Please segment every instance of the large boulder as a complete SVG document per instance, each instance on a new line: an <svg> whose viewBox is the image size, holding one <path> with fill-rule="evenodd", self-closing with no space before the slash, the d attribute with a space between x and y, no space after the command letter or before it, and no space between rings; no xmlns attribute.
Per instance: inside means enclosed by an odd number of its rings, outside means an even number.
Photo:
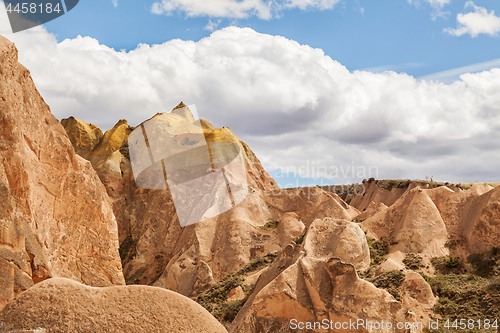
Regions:
<svg viewBox="0 0 500 333"><path fill-rule="evenodd" d="M13 43L0 36L0 309L11 299L34 284L50 277L67 277L86 284L96 286L120 285L124 282L118 250L118 232L116 222L106 190L89 162L77 155L66 133L38 92L28 70L18 62L17 51Z"/></svg>
<svg viewBox="0 0 500 333"><path fill-rule="evenodd" d="M29 330L44 329L48 332L88 333L93 332L123 332L138 333L147 332L222 333L227 331L210 313L197 303L179 294L161 288L144 286L89 287L69 279L61 278L52 278L38 284L21 294L7 305L0 314L0 320L6 330Z"/></svg>

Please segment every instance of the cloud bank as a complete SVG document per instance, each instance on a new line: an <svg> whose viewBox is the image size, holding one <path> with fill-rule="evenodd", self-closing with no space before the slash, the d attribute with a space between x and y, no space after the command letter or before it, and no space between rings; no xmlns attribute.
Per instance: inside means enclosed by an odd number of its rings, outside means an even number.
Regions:
<svg viewBox="0 0 500 333"><path fill-rule="evenodd" d="M20 60L30 70L38 88L58 119L72 115L107 129L124 117L134 126L158 112L168 112L182 100L187 104L196 104L200 116L219 126L229 127L251 146L268 170L299 170L301 176L330 178L330 182L358 181L365 176L349 172L341 177L330 174L331 168L372 168L380 178L422 178L426 175L445 181L497 181L500 163L500 69L496 68L478 73L461 75L459 80L449 84L416 79L409 75L392 72L376 73L364 71L350 71L322 51L283 37L261 34L249 28L230 27L217 31L197 42L176 39L157 45L142 44L130 52L116 51L89 37L80 37L60 42L39 27L26 32L6 36L17 44Z"/></svg>

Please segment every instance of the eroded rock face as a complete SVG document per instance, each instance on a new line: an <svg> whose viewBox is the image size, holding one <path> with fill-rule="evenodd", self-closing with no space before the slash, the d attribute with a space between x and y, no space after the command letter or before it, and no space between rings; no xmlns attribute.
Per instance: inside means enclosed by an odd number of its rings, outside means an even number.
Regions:
<svg viewBox="0 0 500 333"><path fill-rule="evenodd" d="M362 222L361 227L369 235L377 239L384 238L394 244L391 248L391 252L399 251L403 253L424 253L431 257L447 255L448 251L445 246L447 239L447 231L443 220L436 206L424 190L417 187L411 190L406 192L391 206L387 209L383 210Z"/></svg>
<svg viewBox="0 0 500 333"><path fill-rule="evenodd" d="M466 191L455 192L442 187L430 190L426 190L427 195L432 199L439 211L451 238L464 241L455 249L458 254L464 257L470 254L481 253L489 250L500 243L500 187L492 187L488 185L476 185Z"/></svg>
<svg viewBox="0 0 500 333"><path fill-rule="evenodd" d="M216 128L207 121L200 121L206 139L208 143L228 142L238 145L245 164L248 192L246 198L233 209L210 219L182 228L179 223L170 191L143 189L135 184L125 144L132 128L122 120L111 130L106 132L100 143L91 151L82 153L92 162L113 201L113 206L120 230L121 251L127 283L153 284L191 296L196 295L258 256L280 251L304 233L306 227L315 219L327 216L349 219L360 212L344 203L337 195L315 188L307 188L290 191L281 190L263 168L254 153L229 128ZM182 130L170 127L184 126L181 120L190 117L190 110L182 103L172 111L176 116L164 118L161 113L153 117L159 125L164 120L166 128L176 133ZM276 230L263 230L261 227L271 221L281 221ZM69 135L78 131L70 127L65 127ZM159 127L156 132L163 130Z"/></svg>
<svg viewBox="0 0 500 333"><path fill-rule="evenodd" d="M20 295L6 306L0 314L0 322L4 323L5 329L34 330L41 328L51 332L121 332L179 332L194 333L205 332L222 333L227 331L212 315L197 303L179 294L160 288L145 286L88 287L72 280L63 278L53 278L41 282Z"/></svg>
<svg viewBox="0 0 500 333"><path fill-rule="evenodd" d="M349 198L360 210L349 205L336 195L318 188L279 189L262 167L252 151L227 128L216 129L206 121L201 121L205 136L211 142L230 142L236 144L244 154L249 195L234 208L212 218L181 228L169 191L143 189L135 184L127 154L126 137L132 129L122 120L108 132L94 149L84 154L92 162L113 200L114 209L119 221L122 260L128 284L150 284L175 291L187 296L196 297L258 257L278 252L278 259L270 266L243 276L245 283L230 289L226 302L247 300L233 323L233 332L290 331L290 320L316 321L326 319L335 322L361 319L371 321L413 321L427 323L436 300L427 282L419 275L405 268L403 260L408 252L423 256L424 267L430 266L430 258L450 254L446 243L450 233L473 239L472 234L483 240L486 248L496 241L497 193L485 187L454 191L445 187L429 190L427 184L409 183L403 187L390 190L380 189L375 182L368 182L365 196ZM375 276L396 270L405 277L396 300L391 294L358 277L356 271L367 269L370 264L370 256L364 232L370 237L387 241L390 249L385 261L374 269ZM464 222L465 211L455 207L464 206L464 201L471 202L466 211L474 215L472 226ZM188 110L182 103L172 111L182 118L189 118ZM378 330L361 328L354 330L368 332ZM381 332L400 332L395 327ZM433 273L426 268L422 268L427 275ZM166 126L178 126L170 121Z"/></svg>
<svg viewBox="0 0 500 333"><path fill-rule="evenodd" d="M0 309L9 300L34 284L50 277L67 277L89 285L104 286L124 283L118 251L118 232L115 218L106 191L89 162L75 154L73 147L64 130L38 92L26 68L17 62L17 51L14 44L0 36L0 278Z"/></svg>
<svg viewBox="0 0 500 333"><path fill-rule="evenodd" d="M74 117L71 117L66 119L61 120L61 123L67 132L76 153L84 157L87 157L87 153L95 149L95 147L99 144L103 137L103 134L101 129L95 125L86 123Z"/></svg>
<svg viewBox="0 0 500 333"><path fill-rule="evenodd" d="M271 267L261 274L254 291L233 322L231 332L294 332L293 323L322 322L335 323L364 321L397 323L407 321L409 313L419 317L414 320L425 324L430 318L430 307L436 302L428 285L418 274L409 275L403 284L404 296L403 303L396 300L385 290L376 288L373 284L358 278L355 267L365 267L369 260L366 240L358 225L351 222L326 218L313 221L306 236L303 248L298 245L289 245ZM376 329L357 325L355 329L331 330L342 332L406 332L396 327Z"/></svg>

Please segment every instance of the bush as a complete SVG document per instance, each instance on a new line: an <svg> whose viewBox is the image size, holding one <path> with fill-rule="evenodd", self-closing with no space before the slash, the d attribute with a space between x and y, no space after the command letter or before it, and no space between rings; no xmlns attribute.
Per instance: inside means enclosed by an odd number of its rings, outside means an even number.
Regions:
<svg viewBox="0 0 500 333"><path fill-rule="evenodd" d="M404 262L406 268L414 270L416 270L422 267L422 259L418 254L412 253L407 253L403 261L403 264Z"/></svg>
<svg viewBox="0 0 500 333"><path fill-rule="evenodd" d="M448 256L438 257L431 258L431 262L437 271L443 274L452 274L450 273L458 274L466 272L464 265L460 261L460 259L452 256Z"/></svg>
<svg viewBox="0 0 500 333"><path fill-rule="evenodd" d="M386 289L396 300L401 301L400 288L401 284L405 279L405 275L403 272L396 270L391 270L393 271L386 272L368 281L373 283L376 287Z"/></svg>

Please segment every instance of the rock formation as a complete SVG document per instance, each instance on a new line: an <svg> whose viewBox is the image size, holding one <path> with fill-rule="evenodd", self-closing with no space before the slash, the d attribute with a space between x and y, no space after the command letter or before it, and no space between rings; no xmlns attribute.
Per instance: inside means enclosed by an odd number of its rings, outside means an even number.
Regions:
<svg viewBox="0 0 500 333"><path fill-rule="evenodd" d="M0 320L6 330L28 330L45 329L49 332L72 332L76 333L99 332L149 332L222 333L227 331L212 315L197 303L179 294L160 288L144 286L89 287L72 280L64 278L52 278L39 283L25 292L8 304L0 314Z"/></svg>
<svg viewBox="0 0 500 333"><path fill-rule="evenodd" d="M28 70L18 62L15 45L0 36L0 309L14 297L34 284L51 277L66 277L92 286L110 286L124 283L118 249L118 232L116 222L106 190L89 162L77 155L61 124L50 112L49 108L36 89Z"/></svg>
<svg viewBox="0 0 500 333"><path fill-rule="evenodd" d="M420 181L363 181L363 192L339 195L329 192L336 186L280 189L264 169L252 150L228 128L216 128L206 120L199 120L194 131L194 119L188 107L182 102L169 113L160 113L134 128L123 119L104 133L96 126L72 117L58 123L37 91L26 69L17 62L17 52L12 43L0 38L0 311L0 329L40 332L145 331L226 332L225 328L206 311L185 297L198 301L234 332L291 332L292 321L330 323L332 331L337 331L336 323L356 321L356 329L348 328L344 332L409 332L397 327L368 327L366 322L418 322L424 324L448 304L437 300L445 285L440 283L447 271L483 274L482 286L476 294L487 299L488 311L498 305L495 280L487 286L487 276L500 276L500 256L496 247L500 242L500 186L477 185L465 191L461 187ZM237 151L245 168L241 176L229 171L230 177L245 179L243 200L233 200L234 208L218 213L220 194L209 186L195 193L195 203L208 204L207 215L199 215L201 222L182 224L175 203L176 193L159 187L137 185L133 147L135 128L143 130L152 119L154 133L171 135L160 143L172 142L174 153L181 153L178 142L194 145L193 133L201 135L214 149L211 153ZM469 255L476 255L482 272L458 264L468 260ZM204 170L176 168L172 179ZM196 150L182 155L184 166L199 158ZM211 166L227 163L223 155L210 156ZM151 155L157 154L144 134L139 136ZM140 176L147 181L156 182L148 166ZM172 163L162 156L164 173L172 171ZM114 286L125 283L144 286Z"/></svg>
<svg viewBox="0 0 500 333"><path fill-rule="evenodd" d="M435 301L429 286L420 276L409 275L404 282L404 302L399 302L385 290L379 289L369 282L358 278L356 270L367 268L370 262L368 248L365 237L358 225L349 221L327 218L315 220L311 225L304 241L304 246L290 245L271 267L261 274L253 293L233 321L232 332L295 332L294 326L299 322L305 323L327 323L327 329L321 330L325 326L318 326L315 331L370 332L404 332L395 328L374 328L365 322L389 322L394 324L407 321L410 307L419 316L418 320L425 322L430 318L430 309ZM334 325L347 322L359 323L361 320L364 324L342 330Z"/></svg>
<svg viewBox="0 0 500 333"><path fill-rule="evenodd" d="M287 191L281 190L263 168L254 153L228 128L216 128L207 121L200 120L207 142L227 141L235 143L243 153L249 194L245 199L233 209L211 219L183 228L179 225L171 195L168 191L150 190L138 187L134 181L128 154L127 137L132 129L123 119L111 130L107 131L93 150L81 152L93 165L114 201L113 205L120 231L121 251L127 283L155 284L188 295L194 296L256 257L280 250L301 234L314 219L329 216L350 219L359 212L346 204L336 195L314 188L309 188ZM87 137L83 142L91 142L95 132L90 125L78 120L67 119L62 121L72 141L79 141L72 133ZM262 226L271 221L281 222L278 230L263 230ZM190 111L183 103L171 111L190 115ZM296 226L285 227L291 221L288 216L282 221L283 215L294 213L298 221L294 222ZM168 123L165 128L180 126L180 124Z"/></svg>
<svg viewBox="0 0 500 333"><path fill-rule="evenodd" d="M350 206L337 195L318 188L279 189L263 168L249 147L227 128L216 129L206 121L201 121L205 135L213 141L228 140L238 145L244 156L248 186L248 196L234 208L210 219L184 227L180 227L172 197L168 191L143 189L135 184L128 153L127 137L133 129L123 119L111 130L106 132L99 143L82 145L89 149L80 151L94 166L112 199L120 230L121 254L127 284L150 284L175 291L199 301L207 307L224 313L219 319L232 322L231 332L290 331L290 320L319 321L327 319L332 323L353 320L402 322L411 321L426 324L432 316L437 299L427 281L405 264L408 254L422 259L419 273L434 274L432 259L456 253L464 260L471 254L491 249L498 240L498 190L488 186L478 186L465 191L455 186L445 186L429 189L429 183L388 181L381 189L374 180L364 182L365 192L348 198ZM72 133L87 133L84 142L91 142L96 130L80 120L64 120L68 135L75 141ZM387 255L376 265L370 258L365 233L371 240L387 244ZM452 250L448 245L450 237L465 240ZM359 279L357 271L364 275L365 270L376 274L368 280ZM190 116L184 103L171 112L182 112L182 116ZM233 306L245 303L234 315L227 315ZM386 283L395 278L398 282L397 291ZM404 332L395 328L386 328L380 332ZM361 328L354 330L372 332L373 328ZM253 267L264 260L267 265ZM209 300L213 295L218 301ZM377 288L375 284L390 291Z"/></svg>

